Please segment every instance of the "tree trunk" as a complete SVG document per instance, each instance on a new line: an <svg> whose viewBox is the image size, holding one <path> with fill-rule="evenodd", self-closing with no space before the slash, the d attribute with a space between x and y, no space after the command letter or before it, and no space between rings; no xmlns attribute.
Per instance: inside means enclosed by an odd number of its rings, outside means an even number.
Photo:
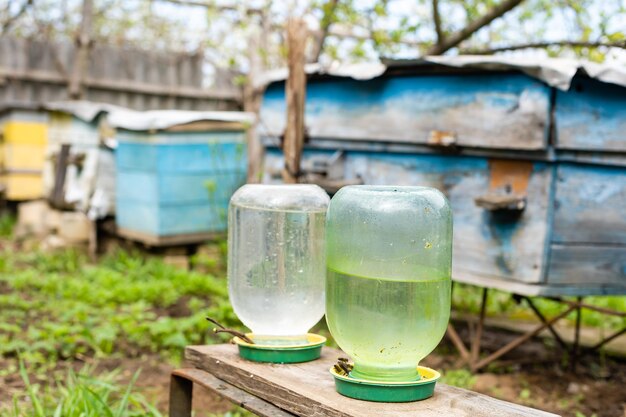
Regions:
<svg viewBox="0 0 626 417"><path fill-rule="evenodd" d="M76 49L72 72L69 82L69 98L76 99L82 98L83 94L82 87L85 75L88 69L89 51L91 41L90 37L91 33L93 12L93 0L83 0L82 20L79 33L76 40Z"/></svg>

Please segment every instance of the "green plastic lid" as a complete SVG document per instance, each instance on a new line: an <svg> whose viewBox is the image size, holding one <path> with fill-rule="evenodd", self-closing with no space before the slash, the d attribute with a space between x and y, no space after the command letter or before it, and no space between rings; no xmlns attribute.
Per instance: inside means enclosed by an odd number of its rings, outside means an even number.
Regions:
<svg viewBox="0 0 626 417"><path fill-rule="evenodd" d="M433 395L436 382L440 377L440 373L430 368L418 366L418 371L420 375L420 379L416 381L400 382L381 382L359 379L346 375L339 374L333 367L330 371L334 378L337 392L348 397L361 400L377 402L409 402L427 399Z"/></svg>
<svg viewBox="0 0 626 417"><path fill-rule="evenodd" d="M255 362L278 363L282 364L307 362L318 359L321 354L321 350L326 341L325 337L310 333L306 335L306 340L297 342L292 338L287 337L283 339L283 343L278 344L274 343L270 344L256 343L252 344L248 343L237 337L233 339L234 343L238 345L239 353L242 358ZM255 341L255 335L247 332L246 336ZM274 338L275 341L280 338Z"/></svg>

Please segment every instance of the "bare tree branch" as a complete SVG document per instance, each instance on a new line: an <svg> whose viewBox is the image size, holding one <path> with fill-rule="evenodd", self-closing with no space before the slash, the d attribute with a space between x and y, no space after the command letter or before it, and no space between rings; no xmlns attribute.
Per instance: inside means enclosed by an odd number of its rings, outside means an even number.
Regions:
<svg viewBox="0 0 626 417"><path fill-rule="evenodd" d="M616 42L603 42L599 41L595 42L583 41L575 41L563 40L565 41L541 42L520 44L494 48L476 49L467 49L459 51L464 54L481 55L488 55L500 52L534 48L547 48L553 46L578 47L594 48L603 47L614 47L626 49L626 41Z"/></svg>
<svg viewBox="0 0 626 417"><path fill-rule="evenodd" d="M431 47L428 51L428 55L439 55L456 46L476 32L485 26L489 25L492 21L502 16L520 4L524 0L505 0L480 17L471 22L464 28L451 34L442 42Z"/></svg>
<svg viewBox="0 0 626 417"><path fill-rule="evenodd" d="M373 39L374 35L372 32L366 29L359 27L361 33L356 33L354 29L358 27L349 27L336 22L330 29L329 27L328 35L340 39L351 39L368 41ZM395 43L418 48L422 48L431 44L429 43L406 39L400 39ZM313 31L314 35L315 31Z"/></svg>
<svg viewBox="0 0 626 417"><path fill-rule="evenodd" d="M362 34L355 33L353 30L357 26L348 27L337 22L328 26L326 37L330 36L342 39L352 39L369 41L373 39L373 35L371 31L358 25L358 29L362 29ZM211 10L222 11L236 11L241 10L235 5L217 5L199 0L150 0L154 2L158 1L189 6L193 6L204 7ZM429 44L422 42L401 39L396 43L412 47L422 48ZM271 29L279 32L283 32L285 28L284 24L274 22L269 25ZM264 10L255 8L241 8L247 14L262 14ZM321 28L318 30L309 31L316 39L321 37L322 32Z"/></svg>
<svg viewBox="0 0 626 417"><path fill-rule="evenodd" d="M21 8L17 12L16 14L7 18L6 21L2 22L2 27L0 30L0 34L4 34L8 32L13 24L27 11L28 7L32 5L33 0L28 0L23 3ZM7 8L9 7L10 3L9 1Z"/></svg>
<svg viewBox="0 0 626 417"><path fill-rule="evenodd" d="M320 29L314 40L313 49L307 62L318 62L321 53L331 25L334 21L334 14L339 1L340 0L330 0L323 6L324 14L320 23Z"/></svg>
<svg viewBox="0 0 626 417"><path fill-rule="evenodd" d="M441 18L439 12L439 7L438 0L432 0L432 11L433 19L437 36L437 40L436 44L438 45L442 44L445 36L443 32L441 22Z"/></svg>

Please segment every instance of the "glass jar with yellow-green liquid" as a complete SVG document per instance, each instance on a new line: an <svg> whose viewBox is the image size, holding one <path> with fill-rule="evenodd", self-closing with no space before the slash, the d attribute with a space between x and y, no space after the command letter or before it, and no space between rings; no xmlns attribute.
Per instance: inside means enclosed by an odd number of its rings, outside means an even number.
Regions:
<svg viewBox="0 0 626 417"><path fill-rule="evenodd" d="M452 237L452 215L447 199L436 189L425 187L401 186L349 186L341 189L331 201L327 216L327 254L326 317L330 331L338 344L355 362L349 377L361 380L389 382L415 381L420 379L417 367L420 361L438 345L446 330L450 313Z"/></svg>

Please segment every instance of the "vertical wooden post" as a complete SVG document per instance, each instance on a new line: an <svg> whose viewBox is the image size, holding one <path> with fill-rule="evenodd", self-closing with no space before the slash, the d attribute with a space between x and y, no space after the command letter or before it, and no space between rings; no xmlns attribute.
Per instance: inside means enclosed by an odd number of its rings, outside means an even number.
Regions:
<svg viewBox="0 0 626 417"><path fill-rule="evenodd" d="M263 171L263 167L264 149L262 145L257 131L258 119L261 103L262 95L262 91L260 92L254 87L252 82L248 82L244 87L243 96L243 110L257 115L257 119L248 129L247 134L248 157L247 172L247 183L257 183L261 182Z"/></svg>
<svg viewBox="0 0 626 417"><path fill-rule="evenodd" d="M261 182L263 171L263 166L264 150L259 137L257 129L259 113L264 89L255 86L255 80L265 67L263 60L262 61L260 50L267 47L263 42L267 35L266 30L266 25L267 17L264 12L261 16L260 28L251 31L248 39L249 49L249 56L250 66L246 83L243 89L243 107L244 111L253 113L257 116L257 120L249 128L247 132L248 156L248 166L247 183L256 183Z"/></svg>
<svg viewBox="0 0 626 417"><path fill-rule="evenodd" d="M193 382L179 375L172 374L170 380L169 412L169 417L190 417L192 414L192 406Z"/></svg>
<svg viewBox="0 0 626 417"><path fill-rule="evenodd" d="M69 82L69 94L70 98L75 99L82 98L83 93L82 88L83 81L88 70L89 51L91 40L91 34L93 11L93 0L83 0L82 20L79 33L76 40L76 48L71 76Z"/></svg>
<svg viewBox="0 0 626 417"><path fill-rule="evenodd" d="M292 18L288 20L287 27L288 67L289 73L286 84L287 120L283 145L285 164L282 174L285 183L297 183L300 170L300 162L304 140L304 110L306 91L306 75L304 70L305 60L305 50L307 35L307 26L303 19Z"/></svg>

